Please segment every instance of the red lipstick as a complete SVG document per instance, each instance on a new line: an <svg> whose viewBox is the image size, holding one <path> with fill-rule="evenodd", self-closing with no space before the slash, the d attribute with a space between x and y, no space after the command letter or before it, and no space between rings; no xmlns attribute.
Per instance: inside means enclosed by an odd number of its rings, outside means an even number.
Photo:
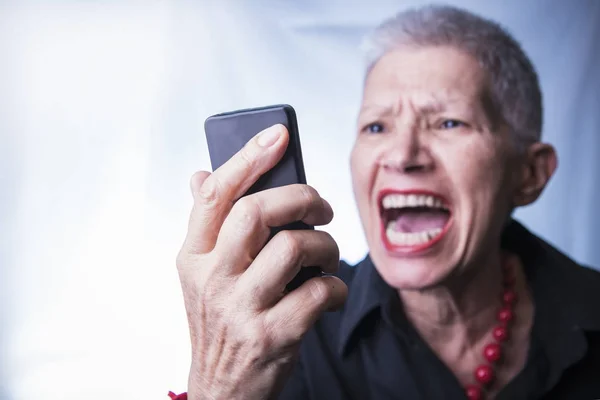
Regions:
<svg viewBox="0 0 600 400"><path fill-rule="evenodd" d="M451 226L453 221L451 209L447 200L443 195L432 190L420 189L409 189L401 190L397 189L385 188L380 191L377 197L380 214L380 232L383 244L387 251L394 254L405 255L414 255L425 252L433 247L443 239ZM448 217L443 227L414 232L391 232L390 235L399 235L403 240L396 241L407 241L410 243L393 243L387 232L389 222L392 215L400 210L407 210L411 208L420 209L426 208L441 209L448 213ZM386 199L387 207L384 207L384 199L391 195L400 195L391 199ZM390 204L397 204L391 207ZM433 231L436 235L431 235Z"/></svg>

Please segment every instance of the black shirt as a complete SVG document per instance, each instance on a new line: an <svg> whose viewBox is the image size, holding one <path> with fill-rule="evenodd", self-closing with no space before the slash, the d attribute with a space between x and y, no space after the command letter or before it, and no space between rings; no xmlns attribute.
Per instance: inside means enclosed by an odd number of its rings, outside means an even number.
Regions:
<svg viewBox="0 0 600 400"><path fill-rule="evenodd" d="M381 399L466 399L462 386L449 369L419 336L402 313L397 292L384 282L368 256L354 267L341 263L339 276L348 285L349 295L344 308L339 311L325 314L307 334L302 343L299 362L280 396L281 400L302 399ZM549 399L590 400L600 399L600 272L579 265L513 220L503 235L503 246L518 254L522 260L535 305L535 313L526 365L520 373L499 392L496 399Z"/></svg>

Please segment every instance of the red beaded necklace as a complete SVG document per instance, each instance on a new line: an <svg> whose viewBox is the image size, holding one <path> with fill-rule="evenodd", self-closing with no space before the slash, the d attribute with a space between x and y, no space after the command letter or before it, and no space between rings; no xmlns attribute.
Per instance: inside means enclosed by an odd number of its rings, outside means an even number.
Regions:
<svg viewBox="0 0 600 400"><path fill-rule="evenodd" d="M492 331L493 340L483 348L483 356L487 363L482 364L477 367L474 372L474 378L477 383L468 385L464 389L469 400L482 400L484 396L485 390L491 386L495 379L494 368L502 358L502 346L509 338L509 334L508 330L514 318L514 309L517 299L516 292L514 288L516 280L515 273L516 258L508 256L503 256L502 263L503 280L502 305L501 309L497 312L497 319L499 323Z"/></svg>

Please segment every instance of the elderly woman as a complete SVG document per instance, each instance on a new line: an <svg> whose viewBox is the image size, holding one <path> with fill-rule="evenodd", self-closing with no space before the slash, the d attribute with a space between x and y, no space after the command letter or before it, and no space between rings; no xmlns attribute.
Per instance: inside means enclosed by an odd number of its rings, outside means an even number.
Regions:
<svg viewBox="0 0 600 400"><path fill-rule="evenodd" d="M542 110L540 89L534 68L517 43L496 24L456 8L430 7L402 13L381 25L370 38L369 59L351 164L354 191L370 252L355 268L342 264L333 238L323 231L282 231L266 243L270 227L298 220L318 226L330 222L334 212L315 190L302 184L283 187L240 198L260 175L274 166L284 152L289 137L280 125L259 133L240 153L212 174L200 171L191 179L194 202L188 234L177 261L190 325L192 359L188 399L490 399L598 399L600 390L600 273L579 266L510 218L514 208L532 203L539 197L558 164L553 147L541 142ZM311 279L289 294L283 288L302 266L319 265L331 275Z"/></svg>

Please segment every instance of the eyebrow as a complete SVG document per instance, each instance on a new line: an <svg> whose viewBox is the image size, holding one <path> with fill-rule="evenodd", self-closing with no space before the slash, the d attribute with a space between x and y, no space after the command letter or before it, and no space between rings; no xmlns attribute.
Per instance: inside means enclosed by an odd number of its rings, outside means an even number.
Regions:
<svg viewBox="0 0 600 400"><path fill-rule="evenodd" d="M439 99L431 99L424 104L418 107L417 112L420 114L433 114L442 112L446 110L450 104L457 103L464 103L464 100L457 98L447 98L442 101ZM372 104L368 104L360 108L359 114L367 112L376 112L380 115L387 115L396 113L400 107L387 105Z"/></svg>
<svg viewBox="0 0 600 400"><path fill-rule="evenodd" d="M362 114L366 112L376 112L379 114L392 114L393 112L393 107L380 105L368 105L361 107L358 114Z"/></svg>
<svg viewBox="0 0 600 400"><path fill-rule="evenodd" d="M422 106L418 108L418 112L421 114L432 114L439 113L446 110L448 102L442 102L435 100L430 102L429 102Z"/></svg>

